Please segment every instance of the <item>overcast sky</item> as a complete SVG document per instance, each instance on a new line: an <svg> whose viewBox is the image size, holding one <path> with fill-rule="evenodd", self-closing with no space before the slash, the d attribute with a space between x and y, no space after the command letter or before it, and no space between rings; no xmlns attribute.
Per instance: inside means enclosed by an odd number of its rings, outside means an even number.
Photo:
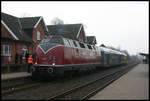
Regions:
<svg viewBox="0 0 150 101"><path fill-rule="evenodd" d="M112 46L117 48L119 47L124 50L126 50L131 54L135 54L138 52L149 53L149 9L148 11L149 6L149 2L139 2L135 1L131 2L127 1L123 2L119 2L115 1L109 2L100 1L94 2L72 2L74 1L68 2L67 1L61 2L47 2L49 1L41 2L21 2L15 1L11 2L1 1L1 12L2 12L18 17L27 16L31 17L36 16L43 16L44 20L47 25L51 24L51 20L55 17L57 17L64 21L65 24L72 24L81 23L85 25L85 27L84 27L86 35L92 36L96 36L97 43L98 46L102 44L102 43L106 45L107 46Z"/></svg>

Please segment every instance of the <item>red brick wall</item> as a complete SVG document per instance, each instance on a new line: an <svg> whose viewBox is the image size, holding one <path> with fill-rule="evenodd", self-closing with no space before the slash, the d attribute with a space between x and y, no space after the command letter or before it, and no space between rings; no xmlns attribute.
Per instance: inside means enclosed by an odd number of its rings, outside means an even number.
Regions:
<svg viewBox="0 0 150 101"><path fill-rule="evenodd" d="M11 54L11 64L14 64L15 62L15 54L18 53L19 57L21 53L22 55L22 46L25 45L28 47L29 50L29 43L20 42L5 40L1 40L1 45L8 45L12 47ZM2 65L4 64L8 64L9 60L8 62L8 56L4 56L3 59L4 59ZM18 56L18 63L20 63L20 59ZM22 62L25 63L25 61Z"/></svg>
<svg viewBox="0 0 150 101"><path fill-rule="evenodd" d="M20 55L22 52L22 46L25 45L27 46L29 54L32 54L35 50L40 41L44 38L45 32L44 34L44 30L42 26L42 21L44 20L41 20L37 27L33 30L33 41L34 39L35 43L30 44L32 43L30 43L17 41L13 40L15 41L5 40L1 40L1 45L8 45L12 46L11 57L11 63L14 64L15 62L15 56L16 52ZM4 24L0 24L2 25L1 30L1 35L3 39L3 37L7 38L6 37L11 39L15 39L13 37L3 25ZM5 56L3 57L4 61L2 64L7 64L8 62L8 56ZM40 31L41 35L41 40L37 40L37 31ZM20 58L18 57L18 64L20 61L19 62ZM22 62L25 63L25 61Z"/></svg>
<svg viewBox="0 0 150 101"><path fill-rule="evenodd" d="M78 37L79 41L84 42L85 42L85 34L83 30L83 26Z"/></svg>
<svg viewBox="0 0 150 101"><path fill-rule="evenodd" d="M35 50L40 41L44 38L45 35L43 26L44 22L43 24L43 18L34 30L33 28L33 41L34 39L35 43L30 44L32 43L30 43L17 41L13 40L15 41L5 40L1 40L1 45L8 45L12 46L11 57L11 63L14 64L15 62L15 54L18 53L20 57L20 54L22 54L22 46L25 45L27 46L29 54L33 54L33 53ZM3 39L4 37L7 38L14 39L13 37L3 25L2 23L1 26L1 35ZM4 60L3 64L7 64L8 62L8 56L4 56L3 58ZM41 40L37 40L37 31L40 31L41 35ZM18 57L18 64L20 61L19 62L20 58ZM25 63L25 62L26 61L22 62Z"/></svg>
<svg viewBox="0 0 150 101"><path fill-rule="evenodd" d="M42 26L42 24L43 20L41 20L37 27L33 30L33 39L35 42L33 46L33 52L34 52L37 46L44 37L45 35L44 30ZM37 40L37 31L40 31L41 35L41 40Z"/></svg>

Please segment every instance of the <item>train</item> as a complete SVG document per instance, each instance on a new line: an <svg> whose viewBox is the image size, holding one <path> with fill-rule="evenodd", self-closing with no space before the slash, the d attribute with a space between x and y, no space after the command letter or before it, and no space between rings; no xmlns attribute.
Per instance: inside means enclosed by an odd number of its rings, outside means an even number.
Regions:
<svg viewBox="0 0 150 101"><path fill-rule="evenodd" d="M105 47L100 47L93 45L88 44L86 43L80 42L76 40L69 39L59 35L53 35L43 39L37 47L34 54L34 63L31 67L31 69L32 77L35 78L39 77L46 78L57 76L63 76L65 73L74 72L74 73L81 72L89 70L94 70L97 68L114 66L115 65L119 65L126 64L127 59L125 58L128 57L124 53L109 49Z"/></svg>

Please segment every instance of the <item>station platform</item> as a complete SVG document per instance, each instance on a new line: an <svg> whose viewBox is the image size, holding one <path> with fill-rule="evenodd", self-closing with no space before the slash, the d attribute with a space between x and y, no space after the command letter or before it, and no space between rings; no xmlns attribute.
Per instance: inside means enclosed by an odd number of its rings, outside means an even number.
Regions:
<svg viewBox="0 0 150 101"><path fill-rule="evenodd" d="M121 77L117 80L113 82L113 83L109 85L105 88L89 99L90 100L121 100L119 99L124 100L122 99L129 100L148 100L149 98L149 64L138 64L137 66L132 69L126 74Z"/></svg>
<svg viewBox="0 0 150 101"><path fill-rule="evenodd" d="M31 76L31 73L25 72L21 72L17 73L11 73L5 74L1 74L1 78L2 82L4 80L14 79L26 77Z"/></svg>

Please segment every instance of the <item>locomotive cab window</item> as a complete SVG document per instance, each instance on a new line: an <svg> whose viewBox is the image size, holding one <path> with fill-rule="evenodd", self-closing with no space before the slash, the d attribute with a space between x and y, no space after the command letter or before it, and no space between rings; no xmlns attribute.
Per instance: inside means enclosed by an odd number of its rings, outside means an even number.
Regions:
<svg viewBox="0 0 150 101"><path fill-rule="evenodd" d="M58 45L64 45L62 37L56 36L52 36L54 37L49 37L45 39L44 39L40 42L40 46L45 52L51 48Z"/></svg>
<svg viewBox="0 0 150 101"><path fill-rule="evenodd" d="M71 46L71 42L70 44L69 39L65 39L68 41L69 45L70 46Z"/></svg>
<svg viewBox="0 0 150 101"><path fill-rule="evenodd" d="M79 44L81 48L85 48L84 44L79 42Z"/></svg>
<svg viewBox="0 0 150 101"><path fill-rule="evenodd" d="M68 41L64 38L63 39L64 43L66 46L70 46L69 45Z"/></svg>
<svg viewBox="0 0 150 101"><path fill-rule="evenodd" d="M77 41L74 42L76 43L78 48L80 47L79 42Z"/></svg>
<svg viewBox="0 0 150 101"><path fill-rule="evenodd" d="M61 37L57 36L55 36L51 37L53 36L46 38L41 41L40 44L52 43L63 44L64 44L63 41L63 39Z"/></svg>
<svg viewBox="0 0 150 101"><path fill-rule="evenodd" d="M94 46L93 45L93 49L96 50Z"/></svg>
<svg viewBox="0 0 150 101"><path fill-rule="evenodd" d="M77 45L75 41L73 41L74 46L77 47Z"/></svg>
<svg viewBox="0 0 150 101"><path fill-rule="evenodd" d="M69 40L70 43L72 47L75 47L72 40Z"/></svg>
<svg viewBox="0 0 150 101"><path fill-rule="evenodd" d="M88 46L87 44L88 48L92 50L92 48L89 44Z"/></svg>

